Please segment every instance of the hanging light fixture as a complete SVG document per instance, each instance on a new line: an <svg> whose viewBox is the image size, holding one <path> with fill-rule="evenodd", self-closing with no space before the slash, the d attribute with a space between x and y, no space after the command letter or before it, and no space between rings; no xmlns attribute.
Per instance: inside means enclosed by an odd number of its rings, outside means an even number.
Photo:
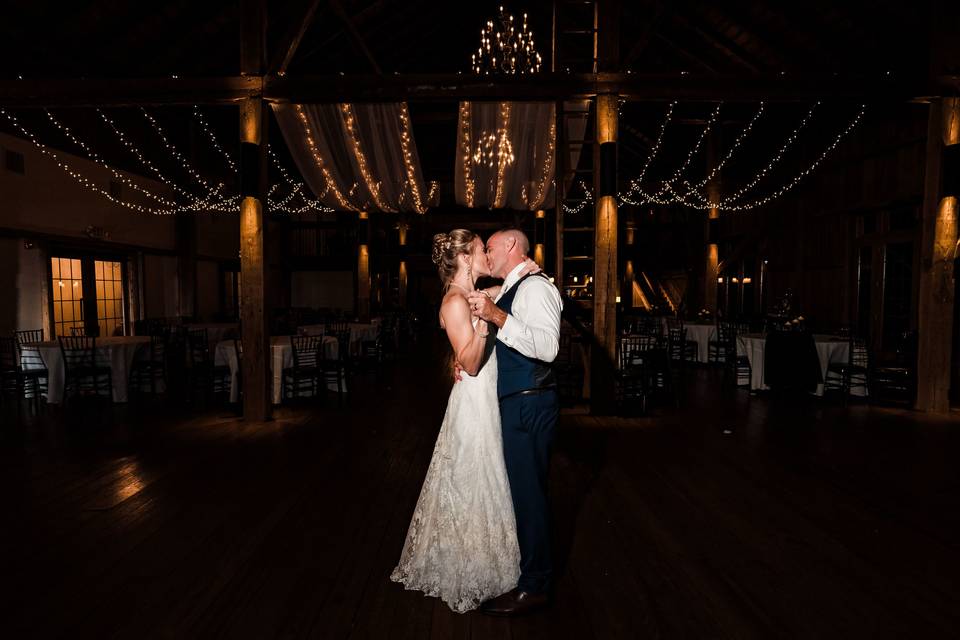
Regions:
<svg viewBox="0 0 960 640"><path fill-rule="evenodd" d="M475 73L487 75L492 73L507 74L529 74L539 72L541 65L541 57L536 50L533 33L528 29L527 14L523 14L522 25L517 27L513 16L504 11L504 7L500 5L497 20L489 20L481 31L481 42L477 52L472 55L472 68Z"/></svg>

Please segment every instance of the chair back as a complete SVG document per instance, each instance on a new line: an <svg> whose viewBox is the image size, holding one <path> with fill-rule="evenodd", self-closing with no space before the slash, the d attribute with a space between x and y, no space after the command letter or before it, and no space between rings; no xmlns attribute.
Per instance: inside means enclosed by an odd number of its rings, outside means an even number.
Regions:
<svg viewBox="0 0 960 640"><path fill-rule="evenodd" d="M671 316L666 317L666 323L668 334L670 334L676 330L684 330L684 323L682 318Z"/></svg>
<svg viewBox="0 0 960 640"><path fill-rule="evenodd" d="M736 327L734 323L726 320L720 320L718 319L716 327L717 341L721 343L736 343Z"/></svg>
<svg viewBox="0 0 960 640"><path fill-rule="evenodd" d="M83 336L60 336L58 339L62 355L65 370L68 375L72 369L91 368L95 367L96 338Z"/></svg>
<svg viewBox="0 0 960 640"><path fill-rule="evenodd" d="M36 344L43 342L44 338L42 329L16 331L14 334L19 355L19 362L21 367L26 370L35 369L46 369L46 365Z"/></svg>
<svg viewBox="0 0 960 640"><path fill-rule="evenodd" d="M17 345L14 337L0 336L0 372L14 372L20 369Z"/></svg>
<svg viewBox="0 0 960 640"><path fill-rule="evenodd" d="M86 336L85 327L81 326L72 326L68 329L70 329L70 336L75 337L82 337Z"/></svg>
<svg viewBox="0 0 960 640"><path fill-rule="evenodd" d="M342 361L347 359L349 357L350 341L350 332L349 328L338 331L330 331L329 326L326 335L335 337L338 342L338 359Z"/></svg>
<svg viewBox="0 0 960 640"><path fill-rule="evenodd" d="M622 337L619 341L618 358L618 368L622 371L638 366L642 363L642 354L656 348L657 343L655 336L639 334Z"/></svg>
<svg viewBox="0 0 960 640"><path fill-rule="evenodd" d="M325 333L329 335L332 334L339 334L345 332L349 332L349 325L347 322L339 321L334 321L326 324Z"/></svg>
<svg viewBox="0 0 960 640"><path fill-rule="evenodd" d="M205 365L212 362L209 346L209 340L207 332L205 328L188 329L187 338L189 360L192 365Z"/></svg>
<svg viewBox="0 0 960 640"><path fill-rule="evenodd" d="M293 357L294 367L298 369L306 367L316 367L321 357L320 352L322 345L322 337L316 336L290 336L291 346Z"/></svg>
<svg viewBox="0 0 960 640"><path fill-rule="evenodd" d="M851 334L849 342L848 363L852 366L857 367L868 368L869 364L869 353L866 339L861 337L857 337Z"/></svg>
<svg viewBox="0 0 960 640"><path fill-rule="evenodd" d="M669 326L668 331L668 340L671 346L675 347L679 345L681 346L685 344L687 331L683 326L681 322L679 326Z"/></svg>
<svg viewBox="0 0 960 640"><path fill-rule="evenodd" d="M148 359L153 363L163 363L165 360L168 341L168 334L161 333L157 335L151 334L150 339Z"/></svg>

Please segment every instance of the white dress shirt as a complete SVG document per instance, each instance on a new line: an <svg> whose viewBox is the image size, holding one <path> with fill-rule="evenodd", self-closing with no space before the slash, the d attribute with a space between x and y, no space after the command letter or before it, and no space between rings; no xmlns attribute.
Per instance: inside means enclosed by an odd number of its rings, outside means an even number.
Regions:
<svg viewBox="0 0 960 640"><path fill-rule="evenodd" d="M526 279L520 284L511 308L503 327L497 333L497 339L527 357L551 363L556 358L559 348L559 338L561 321L562 301L558 289L544 277L535 276ZM514 268L505 278L497 302L519 279L519 274L525 266L523 262Z"/></svg>

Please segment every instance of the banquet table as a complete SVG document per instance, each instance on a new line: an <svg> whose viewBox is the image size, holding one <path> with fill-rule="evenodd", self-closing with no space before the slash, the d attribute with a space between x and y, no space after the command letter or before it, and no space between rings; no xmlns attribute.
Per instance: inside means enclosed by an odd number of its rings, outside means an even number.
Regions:
<svg viewBox="0 0 960 640"><path fill-rule="evenodd" d="M708 363L708 348L709 340L715 336L715 323L700 323L690 322L683 325L686 330L686 340L696 340L698 347L697 361L701 363Z"/></svg>
<svg viewBox="0 0 960 640"><path fill-rule="evenodd" d="M271 340L272 404L281 404L283 397L283 369L293 367L293 357L292 348L289 336L273 336ZM238 362L235 341L227 340L217 344L215 351L215 365L222 366L228 366L230 370L230 402L237 402L239 398L239 389L237 384L238 370ZM338 340L332 336L324 336L322 342L325 357L329 359L336 359L338 355ZM337 391L336 383L329 383L328 388L333 391ZM344 392L348 391L344 380L342 387Z"/></svg>
<svg viewBox="0 0 960 640"><path fill-rule="evenodd" d="M752 369L750 385L750 390L762 390L769 389L765 379L765 371L767 338L766 334L745 334L737 337L737 347L738 355L745 355L749 361ZM849 343L846 339L830 335L814 334L813 339L820 371L820 383L816 385L814 393L819 396L823 395L825 389L821 380L825 379L828 366L833 363L844 363L848 361ZM851 389L851 393L855 395L866 395L866 390L859 388Z"/></svg>
<svg viewBox="0 0 960 640"><path fill-rule="evenodd" d="M96 339L96 356L98 363L107 364L111 367L112 389L112 397L114 402L122 403L127 402L129 373L133 363L138 354L149 346L151 339L147 336L115 336ZM59 405L63 400L65 381L65 372L62 354L58 340L23 345L25 349L35 349L40 353L48 371L47 403Z"/></svg>
<svg viewBox="0 0 960 640"><path fill-rule="evenodd" d="M215 345L228 338L239 337L239 323L233 322L225 323L191 323L183 325L185 329L190 330L205 329L207 334L208 344Z"/></svg>
<svg viewBox="0 0 960 640"><path fill-rule="evenodd" d="M373 319L370 323L353 322L347 323L350 332L350 336L349 340L351 353L356 354L359 349L359 344L365 341L372 341L376 340L379 334L381 322L380 319ZM321 324L303 325L297 329L304 335L322 335L326 334L326 324L320 323Z"/></svg>

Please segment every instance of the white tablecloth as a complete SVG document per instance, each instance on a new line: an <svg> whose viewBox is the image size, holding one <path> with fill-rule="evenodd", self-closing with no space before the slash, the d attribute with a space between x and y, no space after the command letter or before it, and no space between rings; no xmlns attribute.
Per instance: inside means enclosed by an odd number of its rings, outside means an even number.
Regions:
<svg viewBox="0 0 960 640"><path fill-rule="evenodd" d="M139 351L150 344L150 338L146 336L117 336L96 339L96 356L98 363L108 364L111 369L113 402L121 403L128 401L128 380L131 366ZM24 346L25 350L32 348L39 350L48 371L47 403L58 404L63 401L65 374L62 355L58 341L48 341Z"/></svg>
<svg viewBox="0 0 960 640"><path fill-rule="evenodd" d="M713 338L715 334L715 324L685 323L686 335L686 340L695 340L698 345L698 351L697 358L700 363L708 363L708 346L709 340Z"/></svg>
<svg viewBox="0 0 960 640"><path fill-rule="evenodd" d="M350 350L352 354L356 354L359 350L359 344L364 341L374 341L378 337L381 323L381 319L374 319L369 323L365 323L353 322L347 323L350 333ZM299 327L298 331L305 335L324 335L326 332L326 324L322 324L304 325Z"/></svg>
<svg viewBox="0 0 960 640"><path fill-rule="evenodd" d="M282 400L283 380L283 369L291 367L293 363L292 347L289 336L276 336L271 338L272 400L274 404L280 404ZM238 362L234 340L227 340L217 344L215 352L215 364L219 366L227 365L230 369L230 402L237 402L239 398L239 389L236 383L238 370ZM338 343L335 337L325 336L323 340L324 356L329 359L336 359L338 355ZM337 391L336 383L331 383L327 386L330 390ZM345 380L343 386L343 392L347 391Z"/></svg>
<svg viewBox="0 0 960 640"><path fill-rule="evenodd" d="M763 334L746 334L737 337L737 347L738 355L746 355L752 367L750 389L755 390L769 389L764 382L765 342L767 337ZM818 356L821 372L821 378L825 379L828 366L833 363L846 363L848 359L849 345L847 340L832 336L814 334L814 341ZM862 388L853 388L850 393L861 396L866 395L866 390ZM817 396L822 396L824 392L823 384L819 384L815 392Z"/></svg>
<svg viewBox="0 0 960 640"><path fill-rule="evenodd" d="M185 324L184 327L188 330L205 329L207 333L208 343L215 345L227 338L239 337L239 324L235 322L231 323L195 323Z"/></svg>

